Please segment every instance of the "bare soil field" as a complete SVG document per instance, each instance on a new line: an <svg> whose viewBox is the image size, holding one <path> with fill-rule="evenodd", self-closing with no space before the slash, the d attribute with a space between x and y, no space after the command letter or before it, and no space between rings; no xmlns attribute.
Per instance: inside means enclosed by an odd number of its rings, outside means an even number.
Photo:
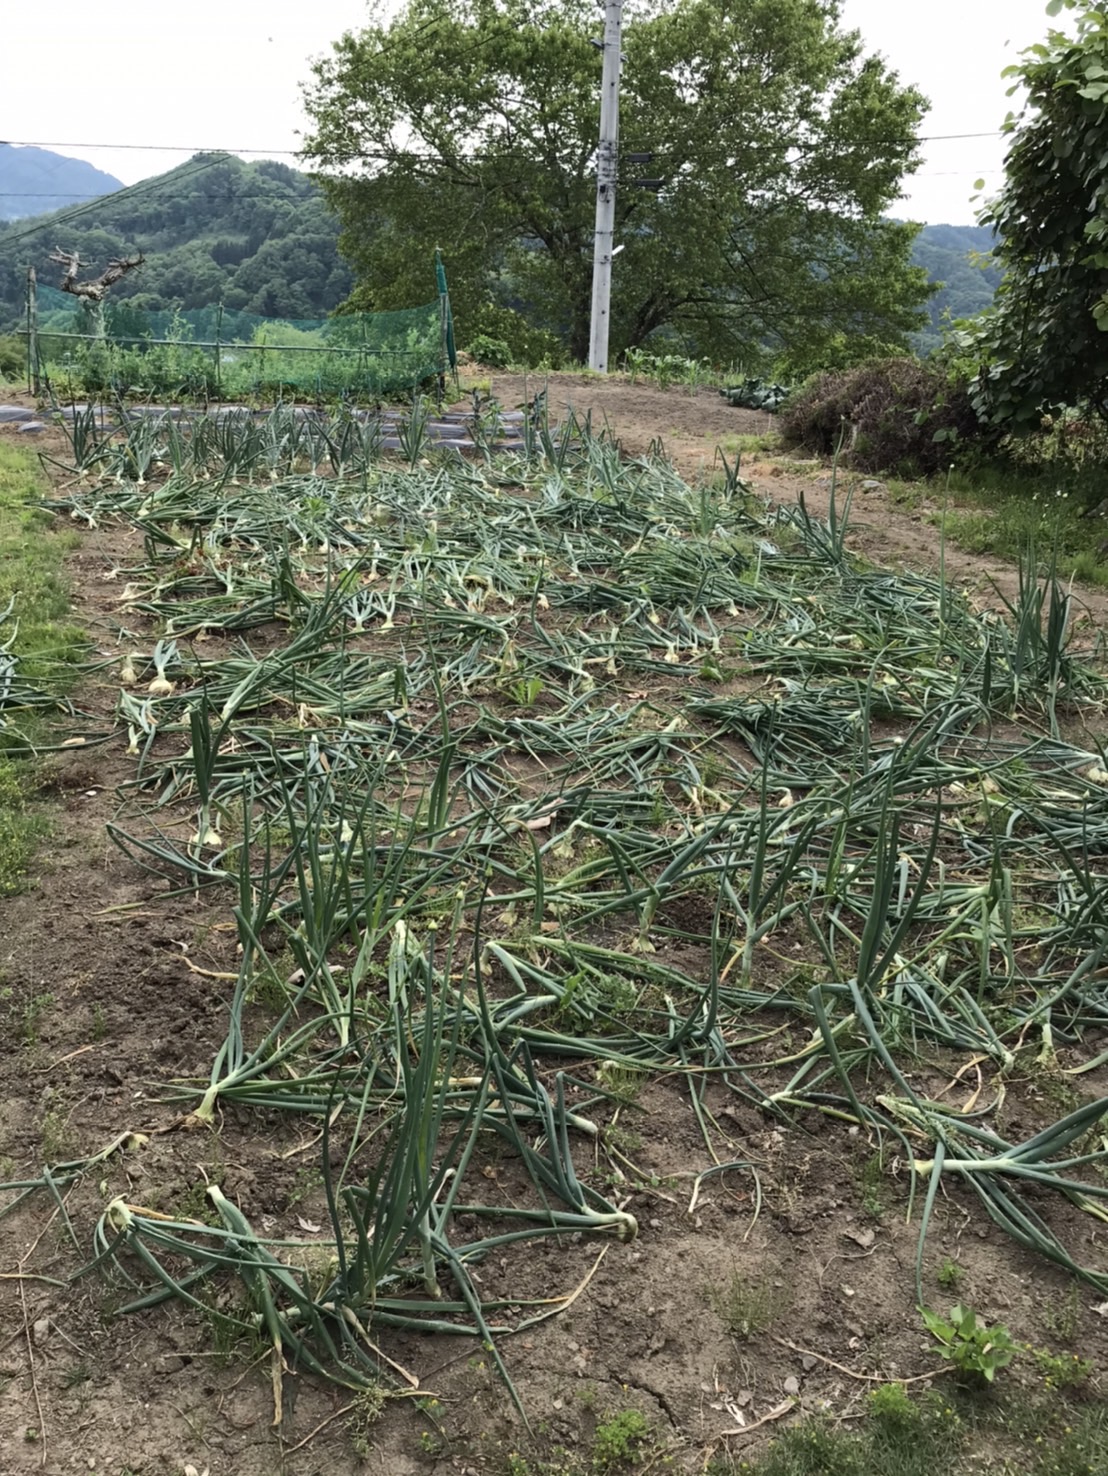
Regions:
<svg viewBox="0 0 1108 1476"><path fill-rule="evenodd" d="M479 1293L522 1330L496 1339L531 1426L527 1429L481 1339L382 1326L369 1329L389 1384L387 1398L339 1386L290 1363L279 1376L283 1420L276 1426L271 1343L227 1336L217 1317L230 1289L117 1314L150 1285L140 1264L131 1287L102 1267L68 1280L94 1253L93 1226L116 1197L157 1220L206 1222L205 1187L214 1183L273 1244L327 1242L318 1119L229 1099L208 1124L190 1115L227 1033L229 1001L242 957L226 889L175 888L112 842L108 829L132 803L136 766L120 711L119 654L133 641L152 648L161 622L121 604L122 586L149 555L140 519L103 515L81 522L66 564L75 621L89 633L90 666L58 731L84 740L44 758L41 797L52 823L25 891L0 899L0 1180L36 1182L49 1164L57 1177L0 1222L0 1472L132 1476L336 1476L373 1471L398 1476L538 1476L538 1472L739 1471L781 1427L819 1409L848 1427L869 1389L892 1379L941 1388L949 1372L918 1319L915 1279L920 1207L901 1148L818 1097L777 1116L758 1108L725 1071L704 1067L704 1090L690 1093L688 1072L645 1068L628 1089L589 1104L599 1135L573 1144L578 1173L638 1224L634 1241L576 1233L503 1246L478 1264ZM935 1285L943 1263L957 1267L957 1297L1028 1345L1070 1348L1108 1370L1106 1296L1021 1246L985 1213L970 1187L944 1183L932 1213L924 1276L936 1306L957 1299ZM1015 1144L1108 1091L1105 1065L1071 1077L1060 1071L1095 1059L1106 1038L1098 1023L1085 1046L1063 1045L1055 1072L1032 1029L1003 1073L983 1051L928 1047L905 1071L919 1093L969 1114L996 1098L987 1124ZM768 415L732 409L716 394L549 375L551 413L590 411L637 458L659 441L690 483L712 469L716 445L771 429ZM849 546L883 569L935 576L938 534L922 514L905 514L880 487L857 493ZM712 970L713 899L694 888L675 894L642 965L701 980ZM766 1063L804 1060L812 1021L753 1010L727 1017L727 1048ZM752 981L763 996L797 991L819 961L799 921L784 920L758 943ZM753 458L742 467L756 499L827 515L827 472ZM1078 1261L1107 1271L1104 1221L1061 1195L1031 1187L1027 1198ZM621 672L612 692L677 716L702 689L700 661ZM1017 589L1012 568L947 550L947 574L982 607ZM519 1166L506 1151L481 1162L487 1203L509 1212L526 1202ZM650 1434L611 1458L596 1437L633 1410ZM490 390L506 407L522 404L542 385L496 373ZM1067 717L1065 733L1092 750L1103 731L1098 709ZM1042 1376L1022 1363L1005 1374L1016 1399L1042 1396ZM761 685L736 666L712 690L736 701ZM541 792L546 772L518 751L518 793ZM232 650L228 633L202 631L199 659ZM1078 595L1093 628L1108 612L1104 595ZM119 1146L78 1177L56 1167ZM574 1081L605 1079L588 1060L563 1065ZM1020 1461L994 1431L984 1454ZM550 690L531 701L537 715L559 713ZM54 431L38 448L64 459L67 445ZM376 657L399 649L383 633L365 648ZM730 739L736 763L753 761L743 737ZM267 1000L250 999L251 1028L266 1018ZM54 471L55 491L71 497L75 479ZM263 626L249 638L260 656L272 637ZM551 620L549 633L570 638L578 625ZM611 927L604 945L624 947L627 929ZM887 733L908 732L909 719L893 717ZM1084 1397L1103 1393L1095 1372Z"/></svg>

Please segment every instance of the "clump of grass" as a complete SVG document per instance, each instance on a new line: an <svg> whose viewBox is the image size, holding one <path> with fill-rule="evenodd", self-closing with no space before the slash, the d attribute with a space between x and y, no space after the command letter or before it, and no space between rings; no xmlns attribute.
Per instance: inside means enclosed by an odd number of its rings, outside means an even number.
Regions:
<svg viewBox="0 0 1108 1476"><path fill-rule="evenodd" d="M720 1476L819 1476L932 1476L958 1468L958 1459L964 1445L964 1426L956 1411L935 1393L914 1400L900 1383L881 1386L868 1396L863 1426L851 1431L834 1425L825 1417L810 1417L780 1434L764 1457L754 1461L724 1461L709 1467Z"/></svg>
<svg viewBox="0 0 1108 1476"><path fill-rule="evenodd" d="M775 1285L775 1277L772 1271L764 1271L756 1277L736 1270L724 1286L709 1288L709 1301L729 1333L740 1341L746 1341L769 1330L788 1308L790 1300L787 1288Z"/></svg>
<svg viewBox="0 0 1108 1476"><path fill-rule="evenodd" d="M43 814L34 810L28 799L26 778L19 765L9 759L0 757L0 896L8 896L23 890L36 844L46 832L47 824Z"/></svg>
<svg viewBox="0 0 1108 1476"><path fill-rule="evenodd" d="M1103 557L1106 531L1102 505L1103 489L1102 461L1099 456L1075 457L1071 451L1057 449L1058 432L1049 432L1007 449L1007 454L955 468L946 479L946 491L952 502L946 517L946 533L958 545L973 553L989 553L1015 562L1030 543L1056 551L1058 576L1108 586L1108 568Z"/></svg>

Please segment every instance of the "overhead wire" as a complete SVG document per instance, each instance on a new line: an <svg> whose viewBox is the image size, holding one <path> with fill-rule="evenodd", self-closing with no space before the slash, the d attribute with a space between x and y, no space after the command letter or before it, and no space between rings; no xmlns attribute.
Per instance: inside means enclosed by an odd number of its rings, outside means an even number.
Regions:
<svg viewBox="0 0 1108 1476"><path fill-rule="evenodd" d="M256 155L266 157L303 157L305 150L278 148L250 148L223 146L217 149L209 145L194 145L190 146L128 143L110 143L76 140L30 140L8 139L0 141L19 147L68 148L196 154L212 152L235 155ZM996 129L982 132L925 135L918 135L916 141L920 143L955 141L1000 137L1004 135L1005 129ZM393 157L397 151L361 151L357 157ZM872 143L899 141L879 138L866 141Z"/></svg>
<svg viewBox="0 0 1108 1476"><path fill-rule="evenodd" d="M64 227L109 200L115 201L125 194L132 198L141 198L152 192L163 183L164 176L156 176L99 197L89 203L77 206L56 215L52 214L48 222L38 219L38 223L14 234L0 231L0 248L6 248L24 239L48 229L55 230ZM186 178L191 178L223 160L226 156L222 155L216 158L195 161L196 167L189 172Z"/></svg>

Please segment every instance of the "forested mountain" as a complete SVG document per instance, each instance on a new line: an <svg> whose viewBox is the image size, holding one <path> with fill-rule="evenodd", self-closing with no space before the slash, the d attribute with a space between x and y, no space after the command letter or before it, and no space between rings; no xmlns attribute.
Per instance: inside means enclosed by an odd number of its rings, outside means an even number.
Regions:
<svg viewBox="0 0 1108 1476"><path fill-rule="evenodd" d="M33 146L19 147L0 142L0 220L14 220L74 206L122 187L119 180L85 162Z"/></svg>
<svg viewBox="0 0 1108 1476"><path fill-rule="evenodd" d="M913 261L926 270L930 280L944 284L929 302L930 325L914 336L914 344L922 354L939 346L944 322L973 316L989 306L1002 274L991 258L994 237L990 228L954 225L924 225L913 246Z"/></svg>
<svg viewBox="0 0 1108 1476"><path fill-rule="evenodd" d="M248 164L232 156L200 154L174 170L92 203L83 202L30 221L0 222L0 331L16 324L22 313L26 267L35 264L41 284L56 285L61 271L47 260L54 247L77 251L94 275L112 258L142 251L146 265L113 288L112 301L150 310L194 309L214 306L284 318L320 318L345 300L353 285L351 271L337 253L338 225L309 176L274 161ZM995 266L974 264L973 253L989 254L991 234L984 228L925 225L913 245L913 260L944 287L929 301L931 324L914 337L917 348L926 353L939 344L943 319L971 316L989 304L1000 276ZM45 152L0 145L0 165L9 156ZM427 300L435 296L431 262L426 263Z"/></svg>
<svg viewBox="0 0 1108 1476"><path fill-rule="evenodd" d="M46 215L39 221L0 225L0 325L13 323L21 312L27 265L35 265L40 282L56 286L61 270L47 261L54 247L77 252L92 273L97 275L109 259L141 252L147 263L112 289L112 300L151 310L203 308L222 302L226 308L285 318L322 318L350 292L352 275L337 253L337 226L317 188L306 175L277 162L246 163L229 155L200 155L175 169L90 205ZM427 300L434 296L433 272L429 266Z"/></svg>

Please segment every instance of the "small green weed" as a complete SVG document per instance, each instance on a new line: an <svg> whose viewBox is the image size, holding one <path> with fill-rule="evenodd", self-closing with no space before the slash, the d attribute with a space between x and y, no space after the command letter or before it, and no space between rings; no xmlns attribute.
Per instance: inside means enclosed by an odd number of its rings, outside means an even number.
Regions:
<svg viewBox="0 0 1108 1476"><path fill-rule="evenodd" d="M627 1066L611 1061L604 1061L598 1069L599 1084L610 1097L621 1104L629 1104L636 1101L647 1081L647 1074L633 1066ZM611 1000L610 1006L613 1010L626 1009L633 1005L636 997L632 988L630 1000L619 998Z"/></svg>
<svg viewBox="0 0 1108 1476"><path fill-rule="evenodd" d="M1091 1360L1079 1357L1076 1353L1056 1354L1047 1349L1027 1349L1043 1377L1045 1387L1049 1389L1073 1388L1083 1384L1093 1372L1094 1366Z"/></svg>
<svg viewBox="0 0 1108 1476"><path fill-rule="evenodd" d="M354 1398L348 1424L351 1445L355 1454L368 1461L373 1449L372 1430L380 1418L385 1406L387 1396L383 1387L379 1385L374 1385L359 1392Z"/></svg>
<svg viewBox="0 0 1108 1476"><path fill-rule="evenodd" d="M29 1047L39 1044L41 1025L43 1019L55 1003L55 997L52 993L46 992L35 996L25 1002L22 1012L22 1038L25 1045Z"/></svg>
<svg viewBox="0 0 1108 1476"><path fill-rule="evenodd" d="M1080 1299L1076 1284L1071 1284L1064 1297L1046 1306L1041 1313L1043 1323L1056 1340L1066 1344L1073 1343L1080 1326Z"/></svg>
<svg viewBox="0 0 1108 1476"><path fill-rule="evenodd" d="M862 1190L862 1204L867 1215L876 1220L880 1220L885 1212L883 1158L881 1153L877 1152L868 1157L863 1165L859 1176Z"/></svg>
<svg viewBox="0 0 1108 1476"><path fill-rule="evenodd" d="M293 1182L287 1193L287 1202L290 1207L298 1205L320 1189L323 1183L323 1179L319 1170L313 1167L305 1166L298 1170Z"/></svg>
<svg viewBox="0 0 1108 1476"><path fill-rule="evenodd" d="M964 1269L957 1262L945 1257L936 1274L936 1279L939 1285L947 1290L956 1292L961 1284L965 1274Z"/></svg>
<svg viewBox="0 0 1108 1476"><path fill-rule="evenodd" d="M70 1132L68 1118L56 1109L48 1109L44 1115L41 1130L41 1144L43 1160L48 1164L58 1163L70 1157L72 1152L72 1136Z"/></svg>
<svg viewBox="0 0 1108 1476"><path fill-rule="evenodd" d="M924 1323L938 1343L943 1354L960 1373L980 1377L991 1384L1000 1369L1010 1364L1015 1352L1015 1345L1007 1328L1002 1323L991 1327L979 1322L973 1309L959 1304L952 1307L948 1319L926 1308L920 1309Z"/></svg>
<svg viewBox="0 0 1108 1476"><path fill-rule="evenodd" d="M773 1273L767 1273L756 1280L736 1271L723 1289L713 1288L709 1290L709 1301L730 1334L743 1342L769 1330L787 1309L790 1299L786 1288L774 1285Z"/></svg>
<svg viewBox="0 0 1108 1476"><path fill-rule="evenodd" d="M528 707L533 706L544 689L544 684L540 678L536 677L520 679L511 684L508 690L517 705Z"/></svg>
<svg viewBox="0 0 1108 1476"><path fill-rule="evenodd" d="M618 1412L597 1426L593 1440L593 1467L599 1474L629 1469L634 1464L651 1434L649 1422L639 1410L627 1409Z"/></svg>

